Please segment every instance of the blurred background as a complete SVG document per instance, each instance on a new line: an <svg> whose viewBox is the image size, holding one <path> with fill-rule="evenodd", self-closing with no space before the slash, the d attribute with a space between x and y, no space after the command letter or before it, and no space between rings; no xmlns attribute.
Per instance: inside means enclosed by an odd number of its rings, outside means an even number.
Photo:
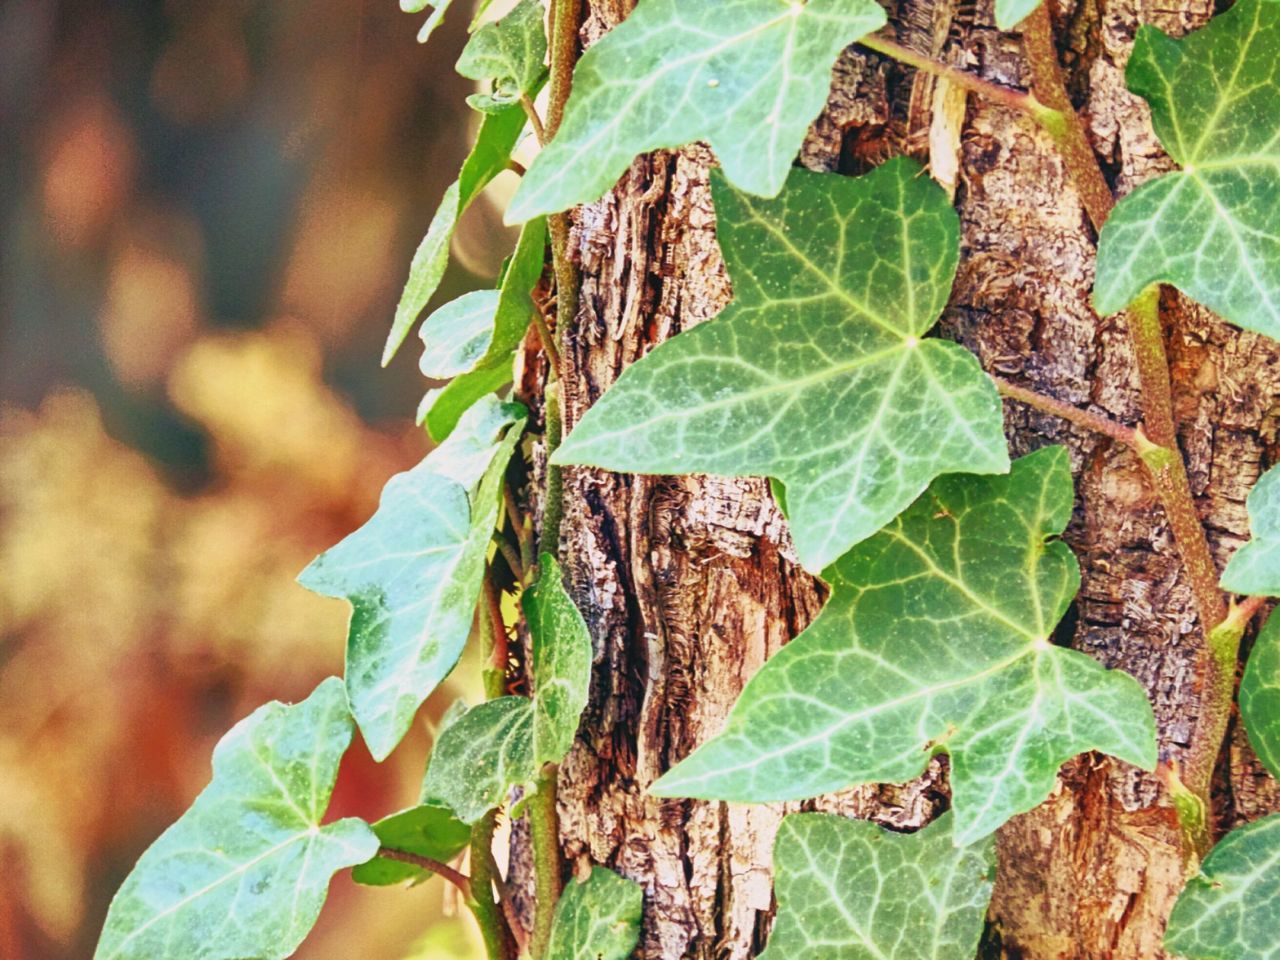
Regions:
<svg viewBox="0 0 1280 960"><path fill-rule="evenodd" d="M414 41L424 15L406 15L390 0L0 0L0 959L89 958L111 895L140 853L208 782L211 747L227 728L267 699L297 700L341 667L347 604L308 594L293 579L312 557L364 521L388 476L415 463L429 448L411 419L423 389L413 339L386 372L377 360L414 249L469 144L468 84L452 73L471 11L463 0L426 48ZM415 889L366 890L339 875L317 930L296 956L307 958L471 958L470 920L456 917L439 880ZM432 723L460 690L455 686L434 696L410 740L387 765L375 765L358 740L343 767L331 814L379 817L414 800ZM480 203L461 225L440 302L492 280L504 249L498 206Z"/></svg>

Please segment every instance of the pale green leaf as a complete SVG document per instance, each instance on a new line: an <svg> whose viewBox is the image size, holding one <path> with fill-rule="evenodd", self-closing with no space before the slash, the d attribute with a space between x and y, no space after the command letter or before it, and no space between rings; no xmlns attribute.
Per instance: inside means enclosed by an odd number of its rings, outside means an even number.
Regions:
<svg viewBox="0 0 1280 960"><path fill-rule="evenodd" d="M1012 30L1041 4L1042 0L996 0L995 13L997 26L1002 30Z"/></svg>
<svg viewBox="0 0 1280 960"><path fill-rule="evenodd" d="M418 33L417 39L420 44L425 44L442 22L454 0L400 0L401 10L407 13L420 13L429 6L434 8L432 12Z"/></svg>
<svg viewBox="0 0 1280 960"><path fill-rule="evenodd" d="M1171 913L1165 937L1165 948L1186 960L1277 960L1280 956L1280 814L1275 814L1233 831L1216 845L1204 862L1199 875L1189 880Z"/></svg>
<svg viewBox="0 0 1280 960"><path fill-rule="evenodd" d="M476 30L466 45L456 66L457 72L465 78L492 82L491 92L472 95L466 99L472 107L483 112L491 112L513 105L519 105L522 97L529 96L535 91L544 72L543 64L547 49L543 6L536 0L522 0L519 4L500 20L488 23Z"/></svg>
<svg viewBox="0 0 1280 960"><path fill-rule="evenodd" d="M456 377L444 386L427 391L419 405L416 422L421 426L425 426L430 437L438 443L449 437L463 414L482 398L494 392L512 381L513 354L501 361L490 367L484 367Z"/></svg>
<svg viewBox="0 0 1280 960"><path fill-rule="evenodd" d="M522 601L533 647L534 698L510 696L489 701L467 711L438 734L423 786L423 795L447 804L465 822L472 823L505 800L511 788L530 783L544 764L561 761L572 745L589 692L592 645L585 622L564 589L560 567L550 554L541 556L539 582L526 593Z"/></svg>
<svg viewBox="0 0 1280 960"><path fill-rule="evenodd" d="M1239 705L1249 741L1260 761L1273 776L1280 780L1280 618L1273 613L1255 641L1241 683L1239 693Z"/></svg>
<svg viewBox="0 0 1280 960"><path fill-rule="evenodd" d="M382 357L382 363L385 367L394 356L438 287L446 269L453 232L461 215L492 179L506 168L526 121L523 111L518 106L485 115L471 152L463 164L458 180L448 188L411 263L409 277L401 297Z"/></svg>
<svg viewBox="0 0 1280 960"><path fill-rule="evenodd" d="M419 706L455 665L470 632L491 535L497 521L503 472L523 429L523 408L489 398L470 409L450 438L414 468L391 479L384 489L378 510L366 524L311 563L298 579L305 587L323 595L348 599L352 605L346 661L346 682L355 716L373 757L384 760L405 735Z"/></svg>
<svg viewBox="0 0 1280 960"><path fill-rule="evenodd" d="M371 825L382 846L447 863L469 845L471 828L459 821L446 806L425 802L382 819ZM382 886L411 881L415 883L428 879L433 874L423 868L412 864L379 856L354 868L352 875L356 882L373 886Z"/></svg>
<svg viewBox="0 0 1280 960"><path fill-rule="evenodd" d="M523 596L522 603L531 636L535 697L534 750L536 763L559 762L571 748L589 695L592 655L591 637L582 615L564 588L561 568L552 555L544 554L539 561L540 573L538 583Z"/></svg>
<svg viewBox="0 0 1280 960"><path fill-rule="evenodd" d="M761 960L971 960L975 957L993 887L996 863L994 837L960 848L953 843L950 812L915 834L897 834L870 823L822 813L800 813L783 818L774 847L775 895L778 902L777 920Z"/></svg>
<svg viewBox="0 0 1280 960"><path fill-rule="evenodd" d="M378 839L366 824L353 818L323 823L340 762L352 736L352 723L342 682L330 677L298 706L270 702L236 725L218 744L213 754L213 779L184 815L147 849L113 900L95 955L96 960L157 960L180 957L184 960L275 960L291 955L312 927L325 899L330 879L337 870L369 860L378 850Z"/></svg>
<svg viewBox="0 0 1280 960"><path fill-rule="evenodd" d="M626 960L635 950L640 934L644 893L639 885L597 865L584 882L571 881L566 886L556 907L552 929L545 955L546 960Z"/></svg>
<svg viewBox="0 0 1280 960"><path fill-rule="evenodd" d="M1079 569L1068 546L1055 538L1071 519L1073 487L1065 448L1051 447L1021 458L1006 477L942 477L907 511L824 573L833 593L815 623L773 657L747 684L721 735L702 746L650 788L655 795L756 802L802 799L862 783L907 781L923 772L933 752L949 753L957 843L970 843L1041 802L1051 792L1059 764L1082 751L1099 750L1151 770L1157 761L1153 712L1140 685L1127 674L1107 669L1083 653L1052 644L1053 631L1079 587Z"/></svg>
<svg viewBox="0 0 1280 960"><path fill-rule="evenodd" d="M1094 305L1105 315L1125 308L1153 282L1170 283L1235 324L1280 339L1280 0L1242 0L1183 40L1173 40L1149 25L1140 28L1126 74L1130 88L1150 102L1156 134L1181 169L1144 184L1119 203L1100 236Z"/></svg>
<svg viewBox="0 0 1280 960"><path fill-rule="evenodd" d="M530 784L539 770L534 757L534 708L532 699L519 696L507 696L482 703L468 710L437 736L423 784L423 796L446 805L465 823L475 823L490 810L503 804L511 788Z"/></svg>
<svg viewBox="0 0 1280 960"><path fill-rule="evenodd" d="M1239 594L1261 596L1280 596L1280 466L1266 472L1258 481L1250 492L1247 502L1252 539L1237 550L1228 563L1221 580L1222 589Z"/></svg>
<svg viewBox="0 0 1280 960"><path fill-rule="evenodd" d="M713 3L691 3L680 0L641 0L630 17L587 50L574 71L572 90L560 131L532 164L507 212L507 222L519 222L601 197L640 152L708 140L730 181L750 193L772 197L781 190L808 128L827 102L834 62L844 48L887 22L882 8L872 0L719 0Z"/></svg>
<svg viewBox="0 0 1280 960"><path fill-rule="evenodd" d="M434 379L447 379L473 370L487 351L493 336L494 318L500 296L500 290L481 290L466 294L446 304L431 314L423 323L420 332L425 347L420 362L420 369L424 376Z"/></svg>
<svg viewBox="0 0 1280 960"><path fill-rule="evenodd" d="M673 338L630 367L570 433L552 461L637 473L766 475L784 483L788 518L799 557L815 573L884 525L920 494L934 477L947 472L998 473L1008 470L1000 398L972 354L950 341L922 338L947 304L958 260L958 219L945 193L913 161L900 157L858 179L796 171L779 199L764 202L731 189L717 174L713 179L719 238L736 297L720 317Z"/></svg>

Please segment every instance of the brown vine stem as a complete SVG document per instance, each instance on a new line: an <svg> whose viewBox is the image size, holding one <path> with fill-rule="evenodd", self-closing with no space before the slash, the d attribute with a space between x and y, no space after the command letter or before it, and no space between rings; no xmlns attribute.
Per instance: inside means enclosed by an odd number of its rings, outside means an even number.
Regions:
<svg viewBox="0 0 1280 960"><path fill-rule="evenodd" d="M951 83L992 101L1040 117L1047 108L1031 93L990 81L975 74L937 61L881 35L871 34L856 42L862 46L920 70L946 80Z"/></svg>
<svg viewBox="0 0 1280 960"><path fill-rule="evenodd" d="M1091 431L1105 435L1139 452L1145 448L1137 431L1107 417L1084 410L1032 390L1019 386L996 375L991 375L1001 395L1019 401L1043 412L1059 417Z"/></svg>
<svg viewBox="0 0 1280 960"><path fill-rule="evenodd" d="M378 856L382 858L410 864L439 875L454 885L466 898L471 899L471 885L470 878L440 861L406 851L384 846L379 849Z"/></svg>
<svg viewBox="0 0 1280 960"><path fill-rule="evenodd" d="M1203 653L1206 675L1198 727L1187 754L1180 783L1210 810L1210 785L1231 712L1238 648L1247 622L1228 616L1205 531L1197 511L1177 437L1158 286L1151 287L1127 309L1126 319L1139 379L1139 400L1143 418L1138 437L1146 442L1141 454L1162 504L1194 596L1205 638ZM1114 198L1065 86L1048 7L1044 3L1022 23L1023 39L1037 96L1058 115L1044 127L1054 137L1094 227L1100 230L1114 208ZM1203 848L1209 831L1195 829L1193 818L1183 820L1184 837L1190 847Z"/></svg>

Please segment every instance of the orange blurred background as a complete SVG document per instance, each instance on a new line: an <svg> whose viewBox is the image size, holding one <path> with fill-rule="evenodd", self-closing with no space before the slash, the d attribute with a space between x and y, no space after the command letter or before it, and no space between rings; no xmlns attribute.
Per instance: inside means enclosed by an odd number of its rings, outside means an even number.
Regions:
<svg viewBox="0 0 1280 960"><path fill-rule="evenodd" d="M428 444L411 419L423 389L412 339L388 371L378 370L379 354L413 250L468 147L467 83L452 73L470 11L463 2L427 48L414 43L419 22L388 0L0 0L0 957L8 960L90 957L110 897L138 855L207 783L212 746L226 729L265 700L302 698L322 677L341 672L347 605L308 594L293 579L312 557L364 521L387 477L419 460ZM475 957L469 921L454 917L439 880L415 889L365 890L339 875L317 930L297 957ZM376 766L358 742L345 762L331 814L376 818L414 800L432 724L460 687L433 696L414 735L389 763ZM479 203L463 222L439 302L492 280L504 249L499 212Z"/></svg>

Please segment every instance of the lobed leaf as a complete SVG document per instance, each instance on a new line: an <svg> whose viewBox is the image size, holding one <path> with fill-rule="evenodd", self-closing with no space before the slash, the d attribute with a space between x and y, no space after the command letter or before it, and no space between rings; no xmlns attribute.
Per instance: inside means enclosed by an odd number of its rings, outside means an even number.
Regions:
<svg viewBox="0 0 1280 960"><path fill-rule="evenodd" d="M783 818L774 847L775 895L778 902L778 916L762 960L970 960L976 955L992 890L996 864L994 837L969 846L955 846L952 835L952 814L947 813L915 834L897 834L869 822L820 813L799 813Z"/></svg>
<svg viewBox="0 0 1280 960"><path fill-rule="evenodd" d="M535 0L522 0L502 19L482 25L470 38L457 63L456 70L461 76L479 81L489 81L492 85L491 92L474 94L467 98L468 105L483 112L494 112L513 105L519 106L522 98L534 94L543 77L547 46L543 5Z"/></svg>
<svg viewBox="0 0 1280 960"><path fill-rule="evenodd" d="M424 801L419 805L388 816L373 824L372 828L382 846L415 854L445 863L454 858L469 845L471 834L470 827L458 820L446 806ZM354 868L352 876L357 883L373 886L384 886L410 881L417 884L433 876L431 872L414 864L379 856Z"/></svg>
<svg viewBox="0 0 1280 960"><path fill-rule="evenodd" d="M708 140L730 181L749 193L774 197L782 188L808 128L826 103L835 59L846 46L886 24L885 13L874 0L732 0L693 4L676 0L641 0L629 17L586 51L574 71L572 90L558 134L532 163L507 211L507 222L520 222L601 197L641 152Z"/></svg>
<svg viewBox="0 0 1280 960"><path fill-rule="evenodd" d="M635 950L640 934L644 893L639 885L597 865L584 882L571 882L566 886L556 907L552 928L545 954L546 960L626 960Z"/></svg>
<svg viewBox="0 0 1280 960"><path fill-rule="evenodd" d="M446 269L453 232L461 215L494 177L508 167L511 154L525 125L526 119L522 109L517 106L485 115L471 152L464 162L458 179L447 190L411 263L409 277L396 310L396 314L382 356L382 365L386 366L394 356L438 287ZM436 13L442 13L446 3L437 7Z"/></svg>
<svg viewBox="0 0 1280 960"><path fill-rule="evenodd" d="M1259 759L1274 778L1280 779L1280 618L1272 614L1254 643L1239 689L1239 706L1249 741Z"/></svg>
<svg viewBox="0 0 1280 960"><path fill-rule="evenodd" d="M384 488L378 510L366 524L312 562L298 578L304 587L326 596L349 599L352 606L346 661L346 683L355 717L373 756L382 761L404 737L419 706L455 665L470 632L491 535L497 521L503 473L523 430L523 408L490 397L467 412L451 437L411 470L393 477Z"/></svg>
<svg viewBox="0 0 1280 960"><path fill-rule="evenodd" d="M1105 315L1127 307L1152 283L1170 283L1237 325L1280 339L1280 0L1240 0L1234 6L1182 40L1174 40L1149 25L1140 28L1126 74L1131 89L1149 101L1154 127L1166 150L1182 169L1144 184L1119 203L1100 236L1094 306Z"/></svg>
<svg viewBox="0 0 1280 960"><path fill-rule="evenodd" d="M96 960L155 960L162 957L181 957L185 960L277 960L291 955L312 927L325 900L331 876L340 869L367 861L378 851L378 839L366 824L353 818L322 824L341 759L352 736L352 723L341 681L330 677L296 707L272 701L229 730L213 751L213 779L183 816L147 849L112 901L95 956Z"/></svg>
<svg viewBox="0 0 1280 960"><path fill-rule="evenodd" d="M1175 905L1165 933L1165 948L1186 960L1274 960L1280 953L1280 814L1275 814L1233 831L1215 846L1203 863L1199 875L1189 880Z"/></svg>
<svg viewBox="0 0 1280 960"><path fill-rule="evenodd" d="M1247 502L1252 539L1237 550L1228 563L1221 579L1222 588L1233 593L1261 596L1280 596L1280 466L1269 470L1261 477L1250 492Z"/></svg>
<svg viewBox="0 0 1280 960"><path fill-rule="evenodd" d="M551 554L541 556L539 581L522 598L533 649L534 697L508 696L489 701L468 710L439 733L423 785L423 795L447 804L464 822L473 823L504 801L512 787L530 783L544 764L559 762L571 748L589 692L592 646L585 622L563 586L561 569Z"/></svg>
<svg viewBox="0 0 1280 960"><path fill-rule="evenodd" d="M764 665L746 686L722 732L650 787L654 795L761 803L810 797L862 783L907 781L923 772L932 753L949 753L956 844L972 843L1042 801L1052 789L1059 764L1082 751L1098 749L1150 770L1156 763L1154 716L1142 688L1130 675L1105 668L1083 653L1052 645L1052 633L1079 586L1079 569L1068 546L1055 538L1071 518L1073 490L1066 449L1052 446L1020 459L1006 477L942 477L902 515L823 573L832 595L814 623Z"/></svg>
<svg viewBox="0 0 1280 960"><path fill-rule="evenodd" d="M719 174L712 175L719 238L736 296L720 317L679 334L630 367L566 438L552 461L637 473L767 475L784 484L786 509L799 558L815 573L883 526L920 494L934 477L947 472L1002 473L1009 468L998 391L971 354L950 341L922 338L947 304L959 256L959 221L946 195L911 159L899 158L858 179L794 171L782 197L761 201L731 188Z"/></svg>

